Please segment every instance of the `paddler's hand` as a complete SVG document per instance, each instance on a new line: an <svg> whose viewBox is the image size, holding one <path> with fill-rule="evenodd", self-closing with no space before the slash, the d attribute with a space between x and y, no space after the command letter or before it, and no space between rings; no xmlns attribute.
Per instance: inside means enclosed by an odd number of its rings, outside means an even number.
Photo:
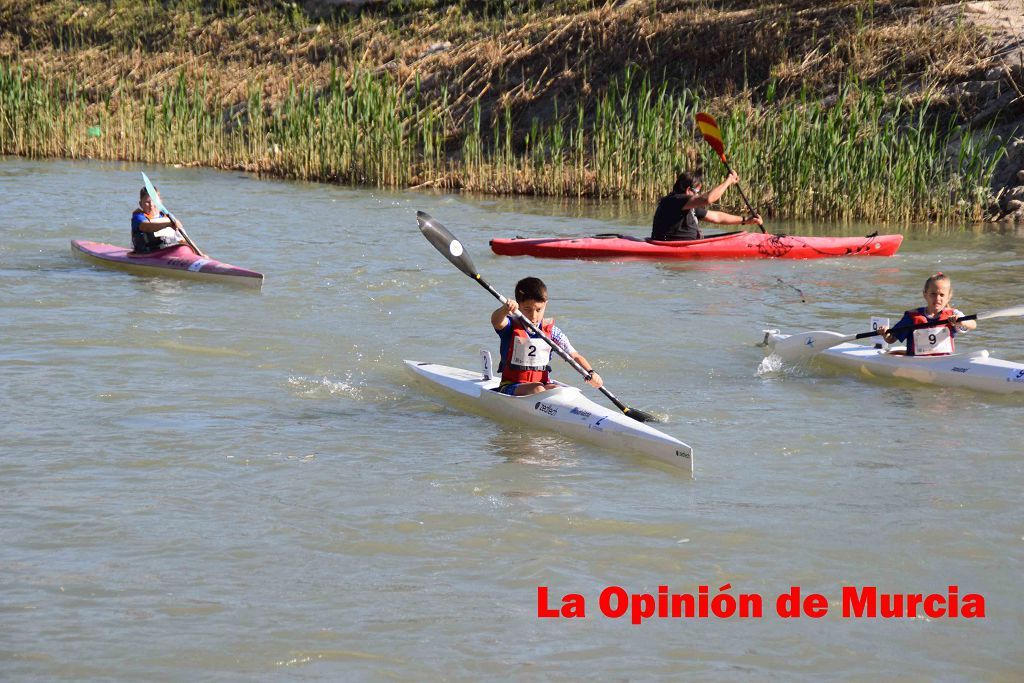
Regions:
<svg viewBox="0 0 1024 683"><path fill-rule="evenodd" d="M518 302L514 300L506 300L505 306L507 313L505 314L515 317L516 313L519 308Z"/></svg>
<svg viewBox="0 0 1024 683"><path fill-rule="evenodd" d="M600 388L603 384L603 380L597 372L593 370L589 370L590 377L586 380L588 384L595 388Z"/></svg>
<svg viewBox="0 0 1024 683"><path fill-rule="evenodd" d="M748 218L744 218L741 223L743 225L756 224L763 227L763 220L760 214L755 214Z"/></svg>
<svg viewBox="0 0 1024 683"><path fill-rule="evenodd" d="M881 338L888 343L892 343L888 337L888 327L883 325L879 325L876 330Z"/></svg>

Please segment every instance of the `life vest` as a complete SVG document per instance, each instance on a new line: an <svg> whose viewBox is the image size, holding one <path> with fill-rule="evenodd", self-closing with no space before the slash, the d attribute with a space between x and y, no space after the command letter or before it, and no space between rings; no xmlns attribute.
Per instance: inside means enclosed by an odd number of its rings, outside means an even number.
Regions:
<svg viewBox="0 0 1024 683"><path fill-rule="evenodd" d="M924 309L918 309L906 312L905 315L910 317L911 323L915 325L934 322L936 326L912 330L907 341L907 355L923 356L942 355L948 355L953 353L955 349L955 344L953 340L953 331L950 325L943 325L941 321L948 320L955 317L955 311L949 307L940 311L937 318L931 319L924 314Z"/></svg>
<svg viewBox="0 0 1024 683"><path fill-rule="evenodd" d="M520 320L516 318L511 321L511 338L502 360L501 373L502 382L513 382L517 383L530 382L549 383L550 361L552 349L542 337L533 337ZM543 319L540 328L550 339L554 326L553 318Z"/></svg>
<svg viewBox="0 0 1024 683"><path fill-rule="evenodd" d="M176 240L167 238L168 236L164 229L153 232L145 232L138 228L138 223L149 222L166 215L162 212L156 211L153 215L149 215L138 208L133 211L132 218L132 230L131 234L133 247L133 251L137 253L146 253L158 250L175 244Z"/></svg>

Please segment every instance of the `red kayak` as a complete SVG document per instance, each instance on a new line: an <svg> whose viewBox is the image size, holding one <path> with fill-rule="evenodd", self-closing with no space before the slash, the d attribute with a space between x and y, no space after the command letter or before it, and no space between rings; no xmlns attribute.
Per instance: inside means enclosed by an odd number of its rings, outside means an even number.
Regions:
<svg viewBox="0 0 1024 683"><path fill-rule="evenodd" d="M71 240L72 252L91 262L104 266L144 275L167 275L202 280L225 282L260 287L263 281L263 274L235 266L211 258L198 255L192 248L184 244L177 245L144 254L136 254L123 247L89 241Z"/></svg>
<svg viewBox="0 0 1024 683"><path fill-rule="evenodd" d="M711 236L700 240L680 241L656 241L621 235L602 235L580 238L533 238L492 239L490 243L495 254L515 256L520 255L548 258L652 259L728 259L773 258L805 259L862 255L891 256L896 253L903 239L902 235L873 235L861 237L808 237L755 233L742 231Z"/></svg>

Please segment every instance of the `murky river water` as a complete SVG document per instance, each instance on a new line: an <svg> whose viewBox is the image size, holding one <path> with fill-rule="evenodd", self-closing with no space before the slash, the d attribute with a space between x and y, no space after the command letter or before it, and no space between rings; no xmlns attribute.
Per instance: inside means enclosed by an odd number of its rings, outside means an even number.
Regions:
<svg viewBox="0 0 1024 683"><path fill-rule="evenodd" d="M565 262L493 256L486 243L493 236L646 232L649 218L638 210L523 199L476 198L263 181L235 173L98 163L38 162L0 158L0 678L7 680L475 680L822 679L866 680L906 675L916 679L1018 680L1024 663L1021 400L896 382L873 383L817 366L759 376L761 329L862 331L873 313L894 316L919 303L922 280L937 268L953 275L955 305L973 313L1024 301L1024 236L1010 231L911 231L896 258L666 264ZM426 210L463 240L482 275L507 294L522 275L540 275L550 286L550 312L624 402L668 417L662 428L696 448L696 481L622 454L492 422L450 407L405 376L403 357L476 368L480 347L497 347L487 320L497 302L438 255L416 230L415 210ZM143 169L205 252L267 274L263 292L105 271L71 256L71 238L125 244ZM609 585L637 593L696 593L703 584L716 596L726 583L728 593L764 596L762 618L651 618L638 625L602 614L598 596ZM843 618L842 588L873 586L886 593L947 593L950 584L985 597L986 618ZM1024 319L985 321L961 346L1024 362ZM793 586L826 596L829 612L822 618L781 619L774 598ZM585 596L585 619L538 618L538 586L548 586L552 605L569 592ZM862 234L860 228L817 229L817 234ZM579 383L564 364L557 376Z"/></svg>

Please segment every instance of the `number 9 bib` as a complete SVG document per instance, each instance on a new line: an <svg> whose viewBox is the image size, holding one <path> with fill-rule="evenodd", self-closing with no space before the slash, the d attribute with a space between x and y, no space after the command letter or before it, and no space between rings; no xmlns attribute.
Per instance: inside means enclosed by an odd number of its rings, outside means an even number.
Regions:
<svg viewBox="0 0 1024 683"><path fill-rule="evenodd" d="M949 327L943 326L942 327L928 328L915 330L913 334L915 355L934 355L951 354L953 351L953 345L951 333Z"/></svg>

